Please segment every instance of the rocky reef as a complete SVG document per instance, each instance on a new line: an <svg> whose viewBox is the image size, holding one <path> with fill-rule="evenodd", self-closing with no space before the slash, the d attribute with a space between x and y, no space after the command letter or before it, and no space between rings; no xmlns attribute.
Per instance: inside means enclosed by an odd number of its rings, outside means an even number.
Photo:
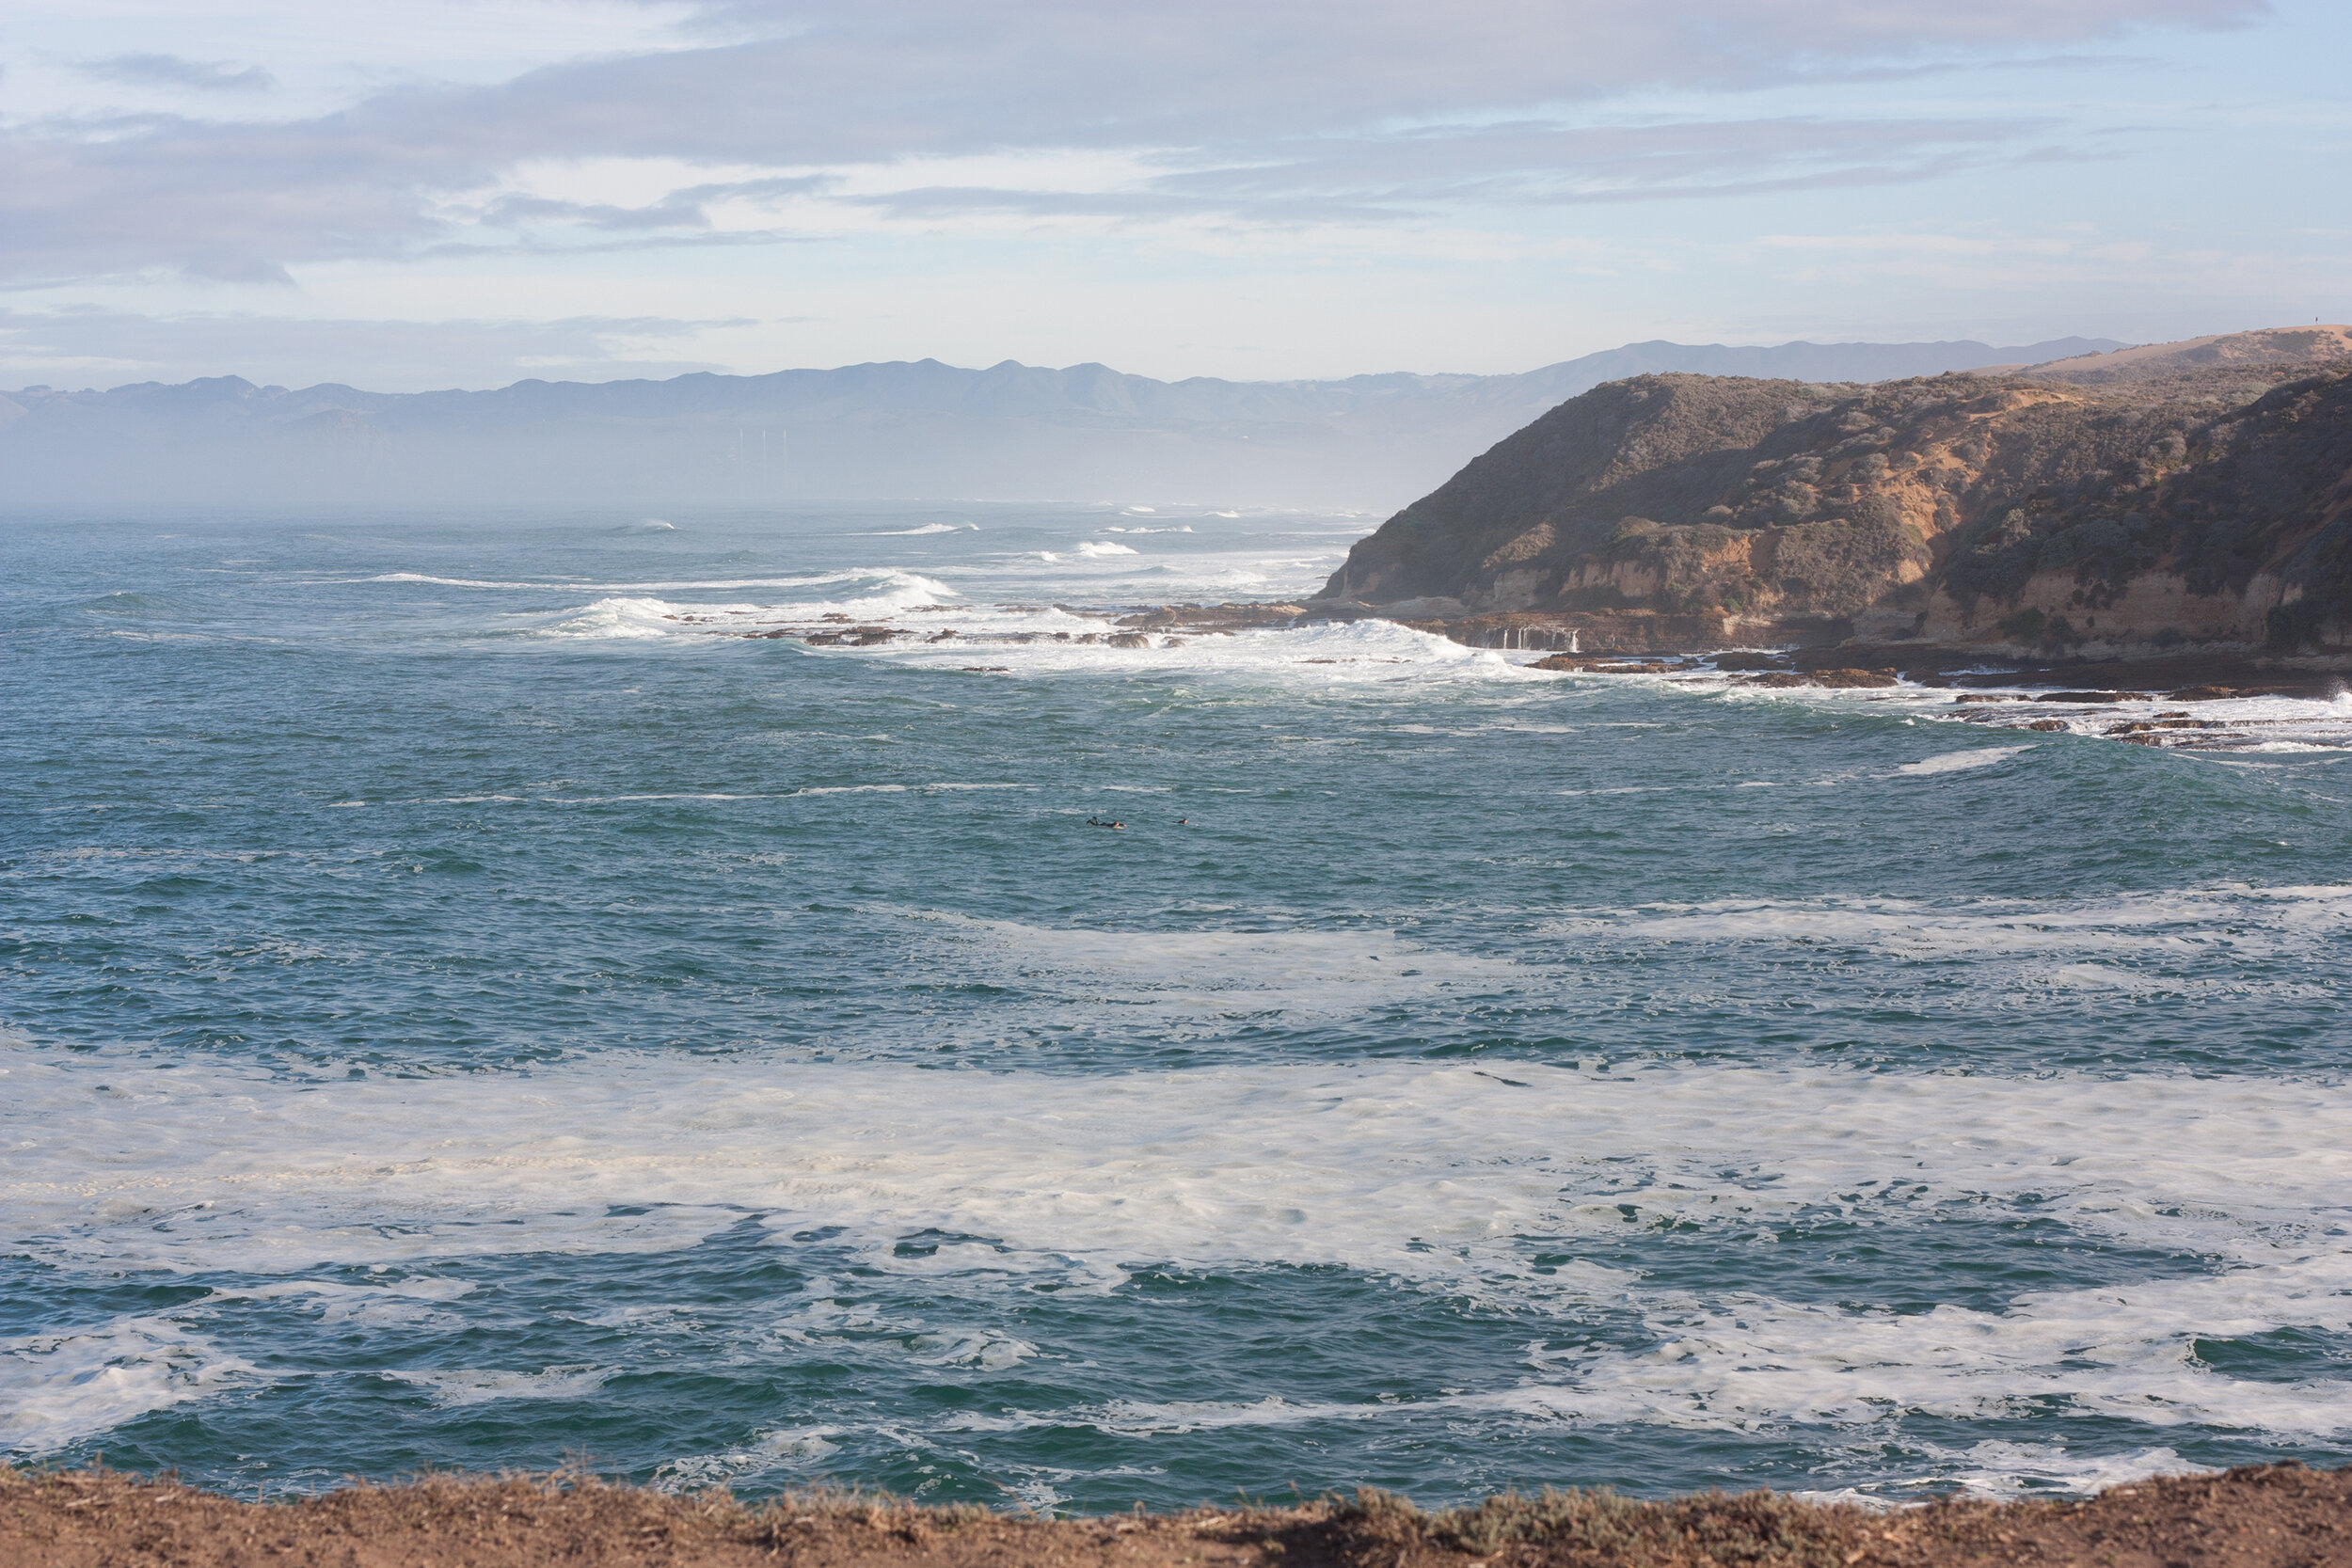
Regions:
<svg viewBox="0 0 2352 1568"><path fill-rule="evenodd" d="M1996 373L1956 373L1861 387L1663 373L1611 383L1566 402L1498 445L1357 545L1313 608L1335 612L1364 607L1500 645L1562 647L1584 632L1583 651L1791 643L1941 647L2049 659L2254 651L2339 659L2352 654L2352 329L2313 326L2144 347Z"/></svg>

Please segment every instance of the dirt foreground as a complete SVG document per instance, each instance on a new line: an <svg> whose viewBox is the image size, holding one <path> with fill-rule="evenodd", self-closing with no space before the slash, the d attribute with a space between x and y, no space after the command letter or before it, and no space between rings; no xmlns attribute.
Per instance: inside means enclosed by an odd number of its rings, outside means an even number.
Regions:
<svg viewBox="0 0 2352 1568"><path fill-rule="evenodd" d="M1802 1503L1772 1493L1717 1494L1652 1504L1585 1491L1491 1499L1478 1508L1432 1513L1377 1492L1291 1508L1050 1520L836 1495L790 1497L753 1509L718 1493L683 1498L576 1477L487 1479L440 1476L394 1486L357 1485L302 1501L247 1503L174 1483L107 1472L0 1471L0 1562L10 1568L212 1568L253 1564L332 1568L533 1568L561 1564L696 1568L1015 1565L1286 1565L1290 1568L1892 1568L1896 1565L2038 1564L2143 1568L2352 1565L2352 1468L2329 1472L2285 1465L2120 1486L2085 1502L1944 1502L1890 1513Z"/></svg>

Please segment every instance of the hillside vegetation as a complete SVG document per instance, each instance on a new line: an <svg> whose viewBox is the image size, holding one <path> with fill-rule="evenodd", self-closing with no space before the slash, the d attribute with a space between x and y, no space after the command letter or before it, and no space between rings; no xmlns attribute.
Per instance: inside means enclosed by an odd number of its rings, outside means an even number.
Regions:
<svg viewBox="0 0 2352 1568"><path fill-rule="evenodd" d="M0 1470L0 1559L14 1568L241 1568L262 1562L365 1568L546 1568L554 1563L641 1568L992 1568L1009 1564L1170 1568L1181 1564L1305 1568L1967 1568L1990 1562L2100 1564L2105 1568L2337 1568L2352 1560L2352 1470L2314 1471L2291 1464L2138 1481L2090 1498L1994 1503L1947 1497L1925 1507L1883 1513L1759 1491L1649 1501L1582 1490L1496 1497L1472 1507L1429 1513L1378 1491L1270 1507L1062 1519L839 1493L803 1494L748 1506L719 1491L684 1498L571 1475L540 1478L437 1475L393 1487L354 1483L324 1496L247 1501L114 1472Z"/></svg>

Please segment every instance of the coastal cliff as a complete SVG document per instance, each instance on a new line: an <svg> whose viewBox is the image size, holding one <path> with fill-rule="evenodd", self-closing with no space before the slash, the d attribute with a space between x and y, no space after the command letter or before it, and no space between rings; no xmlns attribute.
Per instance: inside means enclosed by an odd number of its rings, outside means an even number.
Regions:
<svg viewBox="0 0 2352 1568"><path fill-rule="evenodd" d="M2352 649L2352 329L2312 327L2157 345L1995 373L1955 373L1865 387L1677 374L1642 375L1586 391L1509 437L1358 544L1324 590L1324 601L1381 607L1402 618L1607 628L1615 642L1767 641L1908 643L2050 657L2122 657L2201 649L2342 655Z"/></svg>

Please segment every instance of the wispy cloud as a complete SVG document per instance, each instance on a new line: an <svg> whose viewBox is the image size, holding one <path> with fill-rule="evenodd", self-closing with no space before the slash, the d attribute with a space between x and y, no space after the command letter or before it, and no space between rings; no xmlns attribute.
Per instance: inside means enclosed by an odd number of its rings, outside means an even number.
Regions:
<svg viewBox="0 0 2352 1568"><path fill-rule="evenodd" d="M1760 120L1737 115L1608 125L1595 120L1636 92L1739 91L1966 59L1975 51L2083 45L2153 25L2232 26L2265 13L2261 0L1497 0L1438 8L1415 0L1315 0L1272 8L1253 0L1144 0L1120 8L1051 0L983 8L930 0L818 6L800 0L712 0L689 18L686 44L551 65L491 86L405 85L294 122L164 115L55 118L0 128L11 179L0 198L0 277L19 284L151 275L282 285L305 263L502 245L543 250L570 234L584 243L787 239L850 219L936 223L959 214L1282 225L1383 222L1470 205L1686 198L1919 179L2051 150L2047 127L2003 119ZM1072 188L888 179L909 162L1071 150L1124 151L1157 161L1155 176ZM735 175L689 181L649 200L586 198L516 183L523 166L588 159L662 160ZM265 71L163 55L126 55L87 69L228 94L267 86ZM769 210L722 222L725 206Z"/></svg>
<svg viewBox="0 0 2352 1568"><path fill-rule="evenodd" d="M90 76L139 85L196 89L210 92L246 93L269 90L277 86L277 77L262 68L218 61L199 61L169 54L124 54L110 58L80 62L79 70Z"/></svg>

